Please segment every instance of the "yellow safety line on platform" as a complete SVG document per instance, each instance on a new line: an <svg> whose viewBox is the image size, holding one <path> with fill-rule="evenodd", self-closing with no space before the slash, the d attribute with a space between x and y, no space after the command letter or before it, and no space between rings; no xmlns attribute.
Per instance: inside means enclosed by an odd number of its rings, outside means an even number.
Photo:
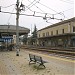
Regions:
<svg viewBox="0 0 75 75"><path fill-rule="evenodd" d="M69 62L75 63L75 60L70 60L69 58L69 60L65 58L61 58L52 56L41 54L39 52L40 55L50 58L56 59ZM34 52L29 52L32 53L34 54ZM36 52L36 54L37 54L37 53Z"/></svg>
<svg viewBox="0 0 75 75"><path fill-rule="evenodd" d="M70 60L69 58L69 60L65 58L54 57L54 56L43 55L43 56L51 58L60 60L70 62L75 63L75 61L74 60Z"/></svg>

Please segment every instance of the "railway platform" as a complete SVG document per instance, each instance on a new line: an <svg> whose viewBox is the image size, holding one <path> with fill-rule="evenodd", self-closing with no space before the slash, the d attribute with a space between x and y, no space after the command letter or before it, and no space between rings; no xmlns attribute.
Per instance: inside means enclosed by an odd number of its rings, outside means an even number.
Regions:
<svg viewBox="0 0 75 75"><path fill-rule="evenodd" d="M16 51L8 51L0 52L0 75L75 75L75 61L70 59L61 58L53 56L52 56L42 53L36 51L36 52L29 50L25 49L21 49L19 55L20 56L16 56ZM36 64L29 65L29 53L34 54L40 56L46 61L49 62L45 64L46 68L44 69L37 69L38 64L34 65Z"/></svg>

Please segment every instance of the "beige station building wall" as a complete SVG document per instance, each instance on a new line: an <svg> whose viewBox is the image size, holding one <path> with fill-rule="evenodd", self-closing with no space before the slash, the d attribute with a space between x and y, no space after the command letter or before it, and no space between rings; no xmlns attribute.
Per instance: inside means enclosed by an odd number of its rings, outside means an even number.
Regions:
<svg viewBox="0 0 75 75"><path fill-rule="evenodd" d="M63 46L66 40L69 41L65 44L70 44L70 47L72 44L72 47L75 43L71 41L74 41L75 39L75 17L67 20L65 20L63 21L49 26L38 31L37 33L38 39L38 43L41 44L51 46L57 46L52 44L54 43L58 44L59 43L59 39L63 40L62 41L62 44ZM50 41L50 45L48 44Z"/></svg>

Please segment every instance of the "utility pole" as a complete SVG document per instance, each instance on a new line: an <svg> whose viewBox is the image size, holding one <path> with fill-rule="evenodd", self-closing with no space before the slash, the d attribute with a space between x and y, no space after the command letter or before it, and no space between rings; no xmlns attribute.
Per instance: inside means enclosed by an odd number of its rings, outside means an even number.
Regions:
<svg viewBox="0 0 75 75"><path fill-rule="evenodd" d="M21 5L19 5L19 0L17 0L16 9L16 48L17 46L16 50L17 48L16 52L16 56L19 56L19 47L20 49L19 45L20 47L19 42L19 14L23 9L24 11L24 7L25 8L23 4L21 2Z"/></svg>
<svg viewBox="0 0 75 75"><path fill-rule="evenodd" d="M1 11L1 5L0 7L0 13Z"/></svg>
<svg viewBox="0 0 75 75"><path fill-rule="evenodd" d="M16 9L16 50L17 48L16 52L16 56L19 56L19 0L17 0Z"/></svg>

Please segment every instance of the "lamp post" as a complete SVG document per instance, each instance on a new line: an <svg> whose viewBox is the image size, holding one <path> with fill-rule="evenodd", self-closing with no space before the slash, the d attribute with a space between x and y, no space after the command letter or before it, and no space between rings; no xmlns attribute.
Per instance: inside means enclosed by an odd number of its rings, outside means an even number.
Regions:
<svg viewBox="0 0 75 75"><path fill-rule="evenodd" d="M24 11L24 6L21 2L21 5L19 5L19 0L17 0L16 7L16 56L19 56L19 14L23 9Z"/></svg>

